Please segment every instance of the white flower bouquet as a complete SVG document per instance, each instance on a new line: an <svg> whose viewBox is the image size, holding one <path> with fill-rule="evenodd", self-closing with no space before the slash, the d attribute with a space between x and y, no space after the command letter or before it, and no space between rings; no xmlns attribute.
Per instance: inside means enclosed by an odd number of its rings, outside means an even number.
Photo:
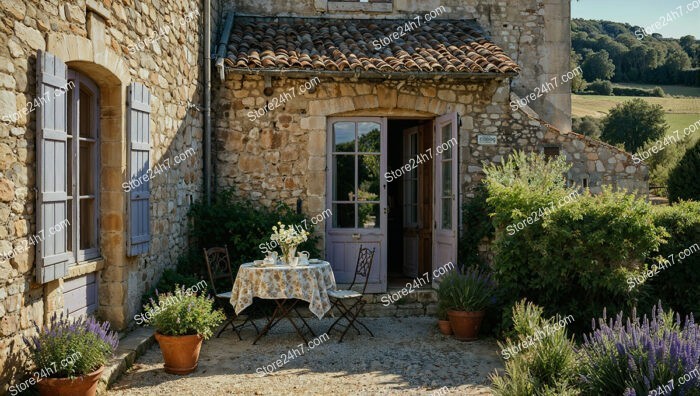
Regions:
<svg viewBox="0 0 700 396"><path fill-rule="evenodd" d="M273 226L272 228L273 232L270 237L271 241L276 242L280 247L282 258L286 263L291 264L292 260L295 256L298 245L306 241L307 241L309 233L305 230L302 229L298 230L294 227L285 225L278 221L278 226Z"/></svg>

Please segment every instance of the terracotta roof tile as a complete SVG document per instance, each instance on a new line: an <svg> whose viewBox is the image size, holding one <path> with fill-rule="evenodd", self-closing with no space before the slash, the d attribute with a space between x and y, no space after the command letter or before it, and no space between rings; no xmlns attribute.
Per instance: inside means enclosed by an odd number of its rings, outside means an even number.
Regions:
<svg viewBox="0 0 700 396"><path fill-rule="evenodd" d="M405 33L397 39L391 37L394 32L402 33L405 22L397 20L284 18L276 19L258 17L237 17L229 41L226 63L228 67L240 69L296 69L342 71L417 72L502 73L518 73L521 69L503 50L488 39L475 22L462 20L433 20ZM376 48L375 44L391 39L387 45Z"/></svg>

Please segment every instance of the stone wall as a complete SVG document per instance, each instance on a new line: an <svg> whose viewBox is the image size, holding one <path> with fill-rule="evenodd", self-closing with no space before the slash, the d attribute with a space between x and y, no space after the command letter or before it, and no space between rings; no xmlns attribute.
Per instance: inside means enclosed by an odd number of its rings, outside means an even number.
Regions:
<svg viewBox="0 0 700 396"><path fill-rule="evenodd" d="M273 93L269 96L263 95L264 83L263 77L230 73L214 94L217 105L215 131L216 179L219 186L234 186L239 196L253 199L262 205L268 206L279 200L294 205L298 197L304 201L303 209L310 217L325 210L326 180L326 126L328 116L424 117L429 118L455 111L461 115L462 124L459 133L460 155L460 179L462 199L468 198L483 176L482 161L499 162L514 149L542 152L545 146L557 146L573 164L571 180L580 184L585 176L595 192L602 184L646 190L647 169L642 165L634 165L630 155L606 144L572 133L566 134L535 118L525 110L512 111L509 105L510 98L508 81L437 82L431 81L382 81L321 79L314 93L300 94L259 118L249 116L283 93L296 90L308 80L300 79L272 78ZM497 135L497 145L484 146L477 143L478 134Z"/></svg>
<svg viewBox="0 0 700 396"><path fill-rule="evenodd" d="M111 321L115 328L124 328L140 307L140 297L158 278L165 267L174 265L177 254L187 247L185 228L187 211L191 202L202 196L202 113L197 109L187 109L189 101L201 107L202 89L201 67L203 63L201 2L194 0L101 1L83 0L66 2L48 1L0 1L0 41L8 44L0 48L0 116L21 111L36 95L36 54L39 49L51 52L96 82L101 90L101 128L100 243L103 259L72 268L69 277L99 270L99 316ZM152 165L160 163L193 147L196 153L153 180L151 186L151 225L153 237L149 253L135 258L125 256L126 194L120 185L127 180L125 120L126 87L132 82L141 82L150 89L152 96L152 112L151 117ZM40 326L52 313L63 309L62 279L42 285L34 282L35 251L33 247L0 264L0 392L26 375L24 346L20 338L33 332L33 322ZM21 115L16 122L0 122L0 252L9 251L36 233L35 177L36 111ZM144 42L148 37L159 40Z"/></svg>
<svg viewBox="0 0 700 396"><path fill-rule="evenodd" d="M558 87L545 91L544 95L532 104L533 109L556 128L564 132L571 131L571 115L570 82L561 81L561 76L570 71L570 2L559 0L520 0L516 1L484 0L394 0L387 9L387 3L363 3L326 0L264 0L256 1L232 0L236 13L258 15L293 16L318 16L338 18L360 18L369 16L376 18L410 19L439 9L439 14L436 19L475 19L504 51L523 68L521 74L512 81L512 89L520 96L525 97L537 88L556 78Z"/></svg>

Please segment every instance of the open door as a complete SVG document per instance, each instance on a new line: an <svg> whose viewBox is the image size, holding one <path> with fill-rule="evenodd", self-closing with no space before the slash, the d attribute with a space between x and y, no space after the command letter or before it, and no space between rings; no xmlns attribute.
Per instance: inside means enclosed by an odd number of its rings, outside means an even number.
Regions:
<svg viewBox="0 0 700 396"><path fill-rule="evenodd" d="M385 118L331 118L328 123L327 158L327 205L332 211L331 219L326 224L326 257L331 264L338 284L348 284L352 281L357 261L360 245L369 249L376 248L367 289L368 293L381 293L387 290L387 180L383 177L387 167L387 122Z"/></svg>
<svg viewBox="0 0 700 396"><path fill-rule="evenodd" d="M419 173L417 167L411 167L411 170L406 173L402 178L403 188L403 195L402 199L403 207L403 264L402 269L403 275L415 278L418 277L419 267L419 186ZM404 164L410 164L412 159L414 162L419 153L419 127L412 127L403 131L403 145L402 156Z"/></svg>
<svg viewBox="0 0 700 396"><path fill-rule="evenodd" d="M434 270L450 262L457 266L458 208L458 119L457 113L450 113L437 118L435 124L433 155L434 170L435 174L433 196L434 223L433 238L433 252L432 269Z"/></svg>

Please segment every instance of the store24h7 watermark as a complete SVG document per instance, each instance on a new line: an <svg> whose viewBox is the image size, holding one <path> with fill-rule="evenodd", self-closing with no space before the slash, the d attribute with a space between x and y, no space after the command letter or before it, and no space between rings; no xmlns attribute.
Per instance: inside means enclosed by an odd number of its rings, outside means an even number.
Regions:
<svg viewBox="0 0 700 396"><path fill-rule="evenodd" d="M432 147L425 149L425 153L420 153L414 158L410 158L408 162L399 168L385 172L384 177L388 183L401 177L415 169L420 165L429 161L432 160L433 156ZM436 154L439 155L450 150L458 144L456 137L451 139L443 143L439 146L435 148Z"/></svg>
<svg viewBox="0 0 700 396"><path fill-rule="evenodd" d="M281 354L279 359L267 365L256 368L256 373L260 374L261 377L272 373L296 358L305 355L304 343L300 343L296 348L291 349L286 353ZM330 339L329 334L325 333L308 342L307 346L309 351Z"/></svg>
<svg viewBox="0 0 700 396"><path fill-rule="evenodd" d="M313 77L308 81L296 87L289 88L287 91L283 91L279 96L271 98L263 107L253 110L248 111L247 115L250 121L256 121L257 119L274 110L297 97L297 89L301 95L312 91L320 82L319 77Z"/></svg>
<svg viewBox="0 0 700 396"><path fill-rule="evenodd" d="M381 301L385 307L400 300L402 298L414 292L414 291L428 284L430 280L430 276L429 272L425 272L422 276L417 278L412 282L408 282L405 287L398 291L391 294L387 294L381 297ZM433 279L436 279L446 274L455 267L452 262L448 262L448 263L434 270L433 271Z"/></svg>

